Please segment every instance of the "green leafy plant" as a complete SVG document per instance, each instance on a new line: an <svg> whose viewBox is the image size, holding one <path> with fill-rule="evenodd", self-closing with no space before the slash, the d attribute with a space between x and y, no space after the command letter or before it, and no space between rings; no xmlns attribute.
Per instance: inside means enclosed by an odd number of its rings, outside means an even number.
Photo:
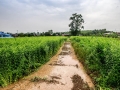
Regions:
<svg viewBox="0 0 120 90"><path fill-rule="evenodd" d="M93 77L95 84L104 90L111 90L116 89L114 90L120 89L120 58L120 43L119 39L112 38L98 37L71 37L72 44L78 57L83 60L88 71L90 71L91 76Z"/></svg>
<svg viewBox="0 0 120 90"><path fill-rule="evenodd" d="M63 42L68 39L65 37L26 37L22 38L1 38L0 41L0 86L5 86L16 81L25 76L36 70L39 67L47 62L57 51L63 43Z"/></svg>

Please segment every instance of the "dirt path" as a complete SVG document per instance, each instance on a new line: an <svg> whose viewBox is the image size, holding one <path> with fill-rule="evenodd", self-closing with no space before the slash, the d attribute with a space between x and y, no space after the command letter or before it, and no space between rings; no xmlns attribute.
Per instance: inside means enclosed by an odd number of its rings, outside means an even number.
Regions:
<svg viewBox="0 0 120 90"><path fill-rule="evenodd" d="M8 86L9 87L4 88L0 88L0 90L94 90L94 86L90 78L86 73L82 65L77 59L74 53L74 51L69 42L66 42L56 55L46 64L37 70L37 72L35 72L28 76L13 84Z"/></svg>

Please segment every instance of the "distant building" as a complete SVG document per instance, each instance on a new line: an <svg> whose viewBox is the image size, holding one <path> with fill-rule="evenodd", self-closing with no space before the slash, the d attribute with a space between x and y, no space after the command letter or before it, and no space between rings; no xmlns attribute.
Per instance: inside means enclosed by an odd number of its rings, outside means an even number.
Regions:
<svg viewBox="0 0 120 90"><path fill-rule="evenodd" d="M120 32L118 32L117 33L120 37Z"/></svg>
<svg viewBox="0 0 120 90"><path fill-rule="evenodd" d="M114 33L108 32L110 33L104 33L104 35L109 35Z"/></svg>
<svg viewBox="0 0 120 90"><path fill-rule="evenodd" d="M2 38L6 38L6 37L10 38L13 37L9 34L5 33L1 31L0 32L0 37Z"/></svg>
<svg viewBox="0 0 120 90"><path fill-rule="evenodd" d="M62 34L62 36L70 36L70 34Z"/></svg>
<svg viewBox="0 0 120 90"><path fill-rule="evenodd" d="M62 32L62 36L70 36L70 32Z"/></svg>

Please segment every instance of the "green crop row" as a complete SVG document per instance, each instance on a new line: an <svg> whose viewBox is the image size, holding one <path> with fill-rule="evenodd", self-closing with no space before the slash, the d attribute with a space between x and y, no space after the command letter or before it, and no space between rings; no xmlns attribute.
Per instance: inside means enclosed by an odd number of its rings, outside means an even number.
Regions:
<svg viewBox="0 0 120 90"><path fill-rule="evenodd" d="M72 44L74 48L77 55L84 64L87 69L88 71L89 69L89 73L93 79L95 84L96 84L96 87L101 88L103 89L101 90L120 90L120 40L118 39L111 38L97 37L71 37Z"/></svg>
<svg viewBox="0 0 120 90"><path fill-rule="evenodd" d="M11 83L16 81L24 76L28 75L29 74L34 71L43 64L47 62L50 58L51 57L55 54L60 47L62 43L66 40L66 37L32 37L30 38L26 37L24 38L15 38L7 39L9 38L4 39L0 39L0 86L4 87Z"/></svg>

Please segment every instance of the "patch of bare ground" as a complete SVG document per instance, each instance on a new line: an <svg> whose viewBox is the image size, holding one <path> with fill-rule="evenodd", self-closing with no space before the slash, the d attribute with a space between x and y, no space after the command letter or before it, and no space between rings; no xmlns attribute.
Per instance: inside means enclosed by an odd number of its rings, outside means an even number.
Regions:
<svg viewBox="0 0 120 90"><path fill-rule="evenodd" d="M59 79L59 77L55 76L51 79L44 78L36 77L30 80L32 82L36 82L40 83L45 82L48 84L54 83L55 84L59 84L59 81L58 81L53 78Z"/></svg>
<svg viewBox="0 0 120 90"><path fill-rule="evenodd" d="M75 76L71 77L73 84L73 88L70 90L90 90L90 89L86 83L84 83L84 82L79 75L73 75Z"/></svg>

